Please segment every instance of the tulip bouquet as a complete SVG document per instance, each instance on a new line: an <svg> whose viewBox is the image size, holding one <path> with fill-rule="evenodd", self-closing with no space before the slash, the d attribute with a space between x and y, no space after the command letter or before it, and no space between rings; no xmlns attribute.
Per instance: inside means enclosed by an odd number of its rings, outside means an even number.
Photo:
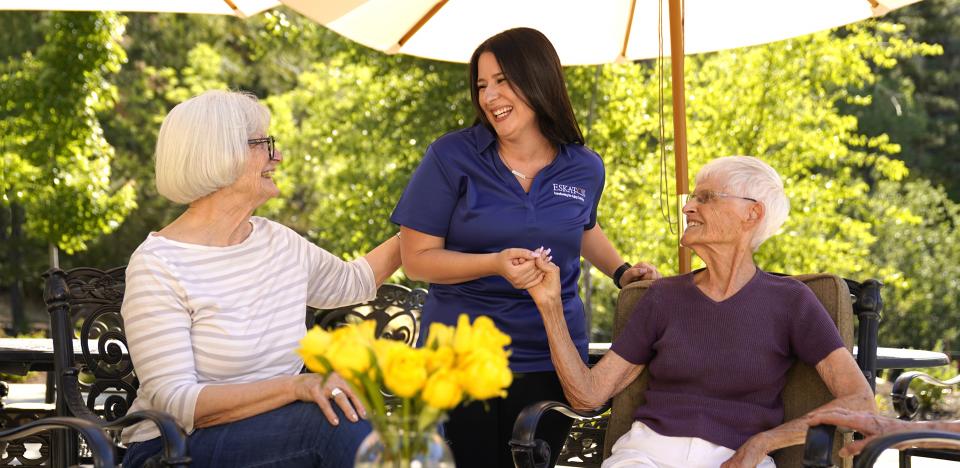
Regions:
<svg viewBox="0 0 960 468"><path fill-rule="evenodd" d="M370 321L349 325L330 331L315 327L306 334L298 351L311 371L325 375L335 372L348 382L368 410L368 417L380 439L383 460L400 463L411 459L424 450L416 435L435 429L446 412L462 402L504 396L512 380L506 348L511 338L498 330L490 318L481 316L471 324L467 314L461 314L455 327L432 322L424 347L415 349L396 341L374 337L375 322ZM399 400L397 405L388 404L385 393Z"/></svg>

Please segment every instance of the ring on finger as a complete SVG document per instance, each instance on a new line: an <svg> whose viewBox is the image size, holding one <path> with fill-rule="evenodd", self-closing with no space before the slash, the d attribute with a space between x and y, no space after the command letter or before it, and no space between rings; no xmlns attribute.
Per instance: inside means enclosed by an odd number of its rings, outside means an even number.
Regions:
<svg viewBox="0 0 960 468"><path fill-rule="evenodd" d="M330 392L330 397L333 398L339 395L343 394L343 392L340 388L334 387Z"/></svg>

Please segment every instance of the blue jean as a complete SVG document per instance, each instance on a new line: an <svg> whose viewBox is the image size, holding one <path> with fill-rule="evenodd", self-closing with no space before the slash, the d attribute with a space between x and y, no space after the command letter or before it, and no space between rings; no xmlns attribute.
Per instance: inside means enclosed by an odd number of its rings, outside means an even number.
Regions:
<svg viewBox="0 0 960 468"><path fill-rule="evenodd" d="M355 423L349 421L334 404L340 423L337 427L330 424L315 403L295 402L278 409L231 423L198 429L188 436L188 449L192 467L321 467L337 468L353 466L355 454L361 442L372 429L365 419ZM152 458L160 456L162 445L159 437L147 441L130 444L122 462L125 468L139 468Z"/></svg>

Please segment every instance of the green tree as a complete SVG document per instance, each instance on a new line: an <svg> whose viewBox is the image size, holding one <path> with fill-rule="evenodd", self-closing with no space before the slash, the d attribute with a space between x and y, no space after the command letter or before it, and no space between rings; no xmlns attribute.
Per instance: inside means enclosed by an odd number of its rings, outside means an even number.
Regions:
<svg viewBox="0 0 960 468"><path fill-rule="evenodd" d="M4 269L4 279L16 288L32 269L23 262L46 259L44 252L35 250L36 245L54 244L68 253L84 249L89 241L115 229L135 204L132 185L117 186L111 179L110 164L114 150L104 137L96 113L113 106L115 91L107 78L118 71L126 56L119 43L123 30L123 18L113 13L60 13L43 16L44 43L34 51L26 50L18 57L8 59L0 73L0 102L3 106L0 122L0 210L9 222L8 240L4 244L9 263Z"/></svg>
<svg viewBox="0 0 960 468"><path fill-rule="evenodd" d="M435 63L408 57L388 57L356 63L346 53L342 58L314 64L313 69L301 74L297 88L267 100L274 113L273 129L282 137L288 157L283 164L280 180L289 196L270 205L270 211L330 251L357 257L396 232L388 218L428 144L444 133L465 126L473 114L467 90L465 66Z"/></svg>
<svg viewBox="0 0 960 468"><path fill-rule="evenodd" d="M863 132L870 135L886 133L903 147L901 156L915 175L945 186L952 199L960 200L960 99L960 0L928 0L891 12L889 20L905 25L903 34L916 40L942 45L944 54L912 56L895 67L875 69L878 79L867 89L874 98L869 106L851 108L850 112L860 120Z"/></svg>
<svg viewBox="0 0 960 468"><path fill-rule="evenodd" d="M871 258L871 247L877 240L873 225L877 220L860 209L876 180L900 181L908 172L902 162L893 158L899 149L884 133L869 138L859 131L856 118L841 111L845 105L869 103L865 88L875 80L873 68L895 66L899 58L937 52L937 48L904 39L899 28L885 23L870 23L848 27L840 34L826 32L766 45L687 58L689 160L691 177L706 162L720 156L741 154L757 156L771 164L783 176L792 204L791 216L779 234L763 245L756 255L759 265L768 271L795 272L829 271L855 278L881 276L888 268ZM661 213L660 173L664 168L672 188L672 128L665 128L666 139L659 142L657 67L648 63L604 66L597 84L599 104L589 139L591 146L603 156L607 166L607 187L600 208L603 228L627 258L652 260L666 274L676 273L676 235ZM611 283L596 274L598 330L609 330L608 319L615 295ZM591 91L594 69L570 69L570 83L582 116ZM667 154L666 168L661 167L659 155L662 144ZM663 118L668 124L673 117L667 107ZM663 82L665 96L669 97L669 79Z"/></svg>
<svg viewBox="0 0 960 468"><path fill-rule="evenodd" d="M298 76L316 63L323 63L335 55L359 64L371 53L300 15L279 8L245 20L228 16L168 14L131 14L123 43L130 61L115 77L118 91L116 108L100 115L106 137L117 149L113 167L116 177L136 181L138 207L117 230L93 243L89 249L64 260L64 265L122 265L148 233L170 222L184 209L167 201L157 193L153 178L155 140L163 117L176 104L207 89L226 88L250 91L264 99L296 88ZM291 142L281 140L281 146Z"/></svg>
<svg viewBox="0 0 960 468"><path fill-rule="evenodd" d="M960 313L955 309L960 300L960 245L956 234L960 219L960 205L950 199L943 188L934 186L929 181L919 180L901 184L881 182L865 206L875 220L874 232L878 235L872 254L877 263L886 267L886 273L879 278L884 282L884 311L881 325L882 345L887 346L902 346L934 349L934 345L942 341L945 350L956 350L960 334Z"/></svg>

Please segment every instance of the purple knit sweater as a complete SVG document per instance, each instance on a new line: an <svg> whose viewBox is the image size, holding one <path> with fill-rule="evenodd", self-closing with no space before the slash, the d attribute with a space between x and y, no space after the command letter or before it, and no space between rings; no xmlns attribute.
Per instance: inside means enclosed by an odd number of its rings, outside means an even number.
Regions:
<svg viewBox="0 0 960 468"><path fill-rule="evenodd" d="M649 388L645 393L646 403L638 408L633 416L661 435L699 438L736 450L751 436L783 423L783 404L781 398L787 372L796 359L814 366L843 344L834 322L809 288L794 279L775 276L758 270L754 277L736 294L721 302L712 301L693 284L693 273L656 281L640 300L626 327L610 349L631 363L648 365L650 374Z"/></svg>

